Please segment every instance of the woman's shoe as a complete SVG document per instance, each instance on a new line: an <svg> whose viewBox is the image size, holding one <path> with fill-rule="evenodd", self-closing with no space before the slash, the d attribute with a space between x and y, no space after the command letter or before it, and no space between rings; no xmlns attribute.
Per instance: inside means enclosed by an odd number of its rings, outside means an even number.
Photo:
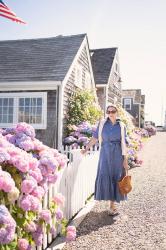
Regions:
<svg viewBox="0 0 166 250"><path fill-rule="evenodd" d="M111 207L108 211L108 215L110 216L114 216L119 214L117 209L112 209Z"/></svg>

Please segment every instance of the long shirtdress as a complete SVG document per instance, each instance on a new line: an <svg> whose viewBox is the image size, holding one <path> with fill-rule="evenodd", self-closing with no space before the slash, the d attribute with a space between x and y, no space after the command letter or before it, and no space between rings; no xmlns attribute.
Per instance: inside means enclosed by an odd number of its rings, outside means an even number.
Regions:
<svg viewBox="0 0 166 250"><path fill-rule="evenodd" d="M94 194L95 200L109 200L119 202L127 199L127 195L121 195L119 191L117 182L124 176L125 172L123 165L123 159L121 145L121 130L120 125L118 121L113 125L110 119L108 119L105 123L103 127L102 134L102 141L98 166L97 174L95 184L95 190ZM98 138L99 125L97 129L94 133L93 135L97 140Z"/></svg>

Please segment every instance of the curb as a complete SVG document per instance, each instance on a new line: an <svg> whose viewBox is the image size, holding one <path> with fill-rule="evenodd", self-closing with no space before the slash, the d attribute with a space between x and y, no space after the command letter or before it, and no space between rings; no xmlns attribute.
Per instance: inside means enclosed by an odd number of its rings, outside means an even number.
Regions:
<svg viewBox="0 0 166 250"><path fill-rule="evenodd" d="M85 218L87 214L91 211L96 203L94 199L92 198L78 213L70 223L69 225L71 226L72 225L76 227L77 228ZM57 237L48 248L45 249L48 250L62 250L66 243L65 238L66 237Z"/></svg>

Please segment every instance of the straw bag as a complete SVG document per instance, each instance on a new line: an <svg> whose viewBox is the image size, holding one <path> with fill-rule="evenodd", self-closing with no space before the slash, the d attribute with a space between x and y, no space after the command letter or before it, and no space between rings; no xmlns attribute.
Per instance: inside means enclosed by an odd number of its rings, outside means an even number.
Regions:
<svg viewBox="0 0 166 250"><path fill-rule="evenodd" d="M128 175L128 170L126 170L126 176L123 177L122 180L121 179L118 183L119 190L122 195L125 195L129 193L132 189L131 180L131 176Z"/></svg>

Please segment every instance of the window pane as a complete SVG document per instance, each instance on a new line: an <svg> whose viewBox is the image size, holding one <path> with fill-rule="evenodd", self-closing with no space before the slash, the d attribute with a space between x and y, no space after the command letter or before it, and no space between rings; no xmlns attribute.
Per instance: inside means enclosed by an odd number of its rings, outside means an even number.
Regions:
<svg viewBox="0 0 166 250"><path fill-rule="evenodd" d="M42 108L37 107L37 115L41 115L42 112Z"/></svg>
<svg viewBox="0 0 166 250"><path fill-rule="evenodd" d="M19 111L22 112L24 111L24 107L19 107Z"/></svg>
<svg viewBox="0 0 166 250"><path fill-rule="evenodd" d="M24 122L24 118L23 114L20 114L19 112L18 122Z"/></svg>
<svg viewBox="0 0 166 250"><path fill-rule="evenodd" d="M37 106L42 106L42 98L37 98Z"/></svg>
<svg viewBox="0 0 166 250"><path fill-rule="evenodd" d="M8 107L3 107L3 114L6 115L7 115L8 111Z"/></svg>
<svg viewBox="0 0 166 250"><path fill-rule="evenodd" d="M24 106L24 98L19 98L19 106Z"/></svg>
<svg viewBox="0 0 166 250"><path fill-rule="evenodd" d="M41 116L36 116L36 123L41 123L42 121L41 120Z"/></svg>
<svg viewBox="0 0 166 250"><path fill-rule="evenodd" d="M8 98L4 98L3 101L3 106L8 106Z"/></svg>
<svg viewBox="0 0 166 250"><path fill-rule="evenodd" d="M2 117L3 117L1 113L0 115L0 123L2 123Z"/></svg>
<svg viewBox="0 0 166 250"><path fill-rule="evenodd" d="M30 98L25 98L25 106L30 106Z"/></svg>
<svg viewBox="0 0 166 250"><path fill-rule="evenodd" d="M2 106L2 98L0 98L0 106Z"/></svg>
<svg viewBox="0 0 166 250"><path fill-rule="evenodd" d="M32 98L32 106L36 106L36 98Z"/></svg>
<svg viewBox="0 0 166 250"><path fill-rule="evenodd" d="M10 115L12 114L13 116L13 107L9 107L8 111Z"/></svg>
<svg viewBox="0 0 166 250"><path fill-rule="evenodd" d="M2 123L7 123L7 120L8 116L7 115L3 115L2 119Z"/></svg>
<svg viewBox="0 0 166 250"><path fill-rule="evenodd" d="M33 107L32 110L33 115L37 114L36 113L36 107Z"/></svg>
<svg viewBox="0 0 166 250"><path fill-rule="evenodd" d="M0 114L2 114L2 107L0 107Z"/></svg>
<svg viewBox="0 0 166 250"><path fill-rule="evenodd" d="M13 115L9 115L8 118L8 123L13 123Z"/></svg>
<svg viewBox="0 0 166 250"><path fill-rule="evenodd" d="M13 98L9 98L9 106L10 106L14 107L13 106L14 99Z"/></svg>
<svg viewBox="0 0 166 250"><path fill-rule="evenodd" d="M24 118L24 122L29 123L30 123L30 121L29 116L25 116Z"/></svg>
<svg viewBox="0 0 166 250"><path fill-rule="evenodd" d="M29 107L25 107L25 115L28 115L29 113Z"/></svg>

